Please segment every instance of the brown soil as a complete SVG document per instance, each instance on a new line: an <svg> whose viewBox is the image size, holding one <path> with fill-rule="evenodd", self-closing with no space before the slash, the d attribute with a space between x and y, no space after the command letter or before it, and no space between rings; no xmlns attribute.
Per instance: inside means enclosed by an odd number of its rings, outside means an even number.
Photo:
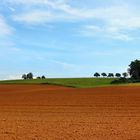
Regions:
<svg viewBox="0 0 140 140"><path fill-rule="evenodd" d="M84 89L77 89L67 88L59 86L35 85L0 85L0 140L140 140L140 87L138 86L109 87Z"/></svg>

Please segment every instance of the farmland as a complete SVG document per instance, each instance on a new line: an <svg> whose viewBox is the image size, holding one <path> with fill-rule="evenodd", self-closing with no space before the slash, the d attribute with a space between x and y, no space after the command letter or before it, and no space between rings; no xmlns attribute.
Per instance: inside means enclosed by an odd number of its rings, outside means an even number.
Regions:
<svg viewBox="0 0 140 140"><path fill-rule="evenodd" d="M140 140L140 123L140 86L118 86L90 88L73 88L69 87L57 86L38 84L34 85L30 84L1 84L0 87L0 139L3 140L47 140L60 140L64 139L71 140L94 140L122 140L127 139Z"/></svg>

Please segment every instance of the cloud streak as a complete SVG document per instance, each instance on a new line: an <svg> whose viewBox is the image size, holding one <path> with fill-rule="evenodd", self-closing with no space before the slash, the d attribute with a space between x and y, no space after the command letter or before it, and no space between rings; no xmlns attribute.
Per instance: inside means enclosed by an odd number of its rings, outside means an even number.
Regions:
<svg viewBox="0 0 140 140"><path fill-rule="evenodd" d="M35 24L40 24L51 21L52 18L51 13L42 11L29 11L31 12L26 12L18 15L14 15L13 17L14 21L22 22L30 25Z"/></svg>
<svg viewBox="0 0 140 140"><path fill-rule="evenodd" d="M3 16L0 16L0 37L7 36L5 35L10 35L12 32L12 27L9 26Z"/></svg>

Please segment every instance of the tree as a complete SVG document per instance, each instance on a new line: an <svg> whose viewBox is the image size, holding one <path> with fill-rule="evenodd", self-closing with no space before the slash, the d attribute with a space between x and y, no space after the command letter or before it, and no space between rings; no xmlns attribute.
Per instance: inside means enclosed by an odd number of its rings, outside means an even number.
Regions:
<svg viewBox="0 0 140 140"><path fill-rule="evenodd" d="M27 74L27 79L33 79L33 74L31 72Z"/></svg>
<svg viewBox="0 0 140 140"><path fill-rule="evenodd" d="M40 78L45 79L46 79L46 77L44 75Z"/></svg>
<svg viewBox="0 0 140 140"><path fill-rule="evenodd" d="M107 75L107 74L103 72L101 75L104 77L108 76Z"/></svg>
<svg viewBox="0 0 140 140"><path fill-rule="evenodd" d="M25 74L23 74L22 77L25 81L27 79L27 75Z"/></svg>
<svg viewBox="0 0 140 140"><path fill-rule="evenodd" d="M120 73L116 73L115 76L119 78L121 77L121 74Z"/></svg>
<svg viewBox="0 0 140 140"><path fill-rule="evenodd" d="M122 74L124 78L128 77L128 73L126 72L122 73Z"/></svg>
<svg viewBox="0 0 140 140"><path fill-rule="evenodd" d="M100 77L100 75L97 71L94 75L94 77Z"/></svg>
<svg viewBox="0 0 140 140"><path fill-rule="evenodd" d="M140 79L140 60L136 60L134 61L133 61L130 63L128 71L131 77L131 78L136 79Z"/></svg>
<svg viewBox="0 0 140 140"><path fill-rule="evenodd" d="M109 77L114 77L114 74L113 73L109 73L108 76Z"/></svg>
<svg viewBox="0 0 140 140"><path fill-rule="evenodd" d="M37 79L41 79L40 75L39 77L38 75Z"/></svg>

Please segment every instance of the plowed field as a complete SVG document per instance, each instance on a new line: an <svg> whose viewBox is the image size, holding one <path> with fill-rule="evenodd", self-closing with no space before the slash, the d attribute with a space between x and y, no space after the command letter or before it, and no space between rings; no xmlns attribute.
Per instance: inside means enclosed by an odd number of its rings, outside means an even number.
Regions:
<svg viewBox="0 0 140 140"><path fill-rule="evenodd" d="M140 86L129 86L105 87L85 89L76 89L63 87L59 86L37 85L0 85L0 140L140 140Z"/></svg>

